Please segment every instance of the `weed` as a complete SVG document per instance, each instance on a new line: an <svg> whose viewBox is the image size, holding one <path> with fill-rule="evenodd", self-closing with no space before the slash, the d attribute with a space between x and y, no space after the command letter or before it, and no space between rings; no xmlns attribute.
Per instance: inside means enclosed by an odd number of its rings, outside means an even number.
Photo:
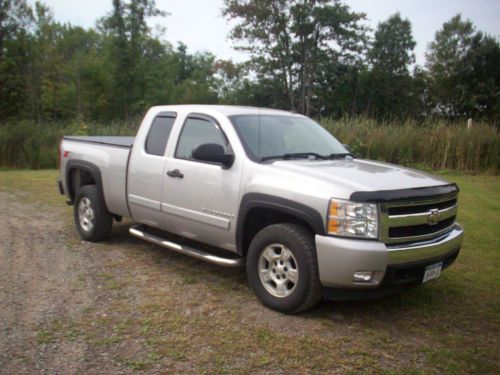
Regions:
<svg viewBox="0 0 500 375"><path fill-rule="evenodd" d="M47 344L54 341L55 339L54 332L52 332L52 331L44 329L37 332L37 340L38 344Z"/></svg>
<svg viewBox="0 0 500 375"><path fill-rule="evenodd" d="M122 362L125 364L125 365L133 369L138 371L146 369L148 365L148 362L143 360L137 360L127 359Z"/></svg>

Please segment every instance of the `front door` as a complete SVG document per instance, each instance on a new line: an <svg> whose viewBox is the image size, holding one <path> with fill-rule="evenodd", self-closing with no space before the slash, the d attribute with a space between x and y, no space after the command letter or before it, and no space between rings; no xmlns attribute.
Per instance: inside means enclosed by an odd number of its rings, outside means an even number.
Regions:
<svg viewBox="0 0 500 375"><path fill-rule="evenodd" d="M203 143L214 143L222 145L227 152L232 152L230 144L217 121L209 116L192 114L187 116L182 127L173 157L168 157L166 161L166 172L164 176L164 192L162 204L162 211L164 215L165 229L192 239L199 239L216 246L232 250L236 250L234 238L235 215L237 208L238 191L240 182L239 168L234 165L230 168L224 169L219 165L194 160L192 156L193 149Z"/></svg>

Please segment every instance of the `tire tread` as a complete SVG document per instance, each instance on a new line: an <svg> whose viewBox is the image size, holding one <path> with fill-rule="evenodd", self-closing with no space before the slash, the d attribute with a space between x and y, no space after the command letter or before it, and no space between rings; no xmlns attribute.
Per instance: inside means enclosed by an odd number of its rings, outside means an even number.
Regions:
<svg viewBox="0 0 500 375"><path fill-rule="evenodd" d="M96 185L84 185L79 188L76 195L74 209L74 217L76 226L83 239L92 242L98 242L108 238L112 229L113 216L108 212L104 204L101 200ZM95 215L95 230L91 233L83 231L79 224L78 217L78 205L79 201L82 196L88 197L91 201Z"/></svg>
<svg viewBox="0 0 500 375"><path fill-rule="evenodd" d="M305 251L305 255L307 259L307 264L311 273L311 279L315 280L319 280L319 272L317 264L317 258L314 246L310 246L315 242L310 240L311 234L302 227L295 224L278 224L282 229L283 231L288 232L290 236L296 236L300 245L299 246L303 249L312 247L309 251ZM313 283L312 287L308 289L308 293L306 298L300 306L291 313L298 313L309 309L318 303L321 297L321 285L318 281L317 283ZM300 236L296 235L300 232Z"/></svg>
<svg viewBox="0 0 500 375"><path fill-rule="evenodd" d="M265 238L277 236L283 236L287 238L296 245L294 246L295 250L301 251L304 256L306 266L309 272L309 287L305 296L302 300L299 305L292 308L278 308L261 299L266 306L276 309L280 311L293 314L305 311L314 306L321 299L321 285L319 281L319 272L313 234L308 230L300 225L289 223L280 223L271 225L261 230L252 240L247 258L247 271L252 288L253 288L259 296L258 288L252 283L259 282L252 274L252 270L258 251L257 245L261 243Z"/></svg>

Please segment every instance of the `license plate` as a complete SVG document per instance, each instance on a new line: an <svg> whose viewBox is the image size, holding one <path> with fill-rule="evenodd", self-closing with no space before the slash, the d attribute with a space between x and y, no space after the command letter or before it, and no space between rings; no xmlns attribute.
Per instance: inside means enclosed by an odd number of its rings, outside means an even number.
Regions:
<svg viewBox="0 0 500 375"><path fill-rule="evenodd" d="M423 281L421 282L425 283L432 280L437 279L440 275L443 263L441 262L427 266L423 277Z"/></svg>

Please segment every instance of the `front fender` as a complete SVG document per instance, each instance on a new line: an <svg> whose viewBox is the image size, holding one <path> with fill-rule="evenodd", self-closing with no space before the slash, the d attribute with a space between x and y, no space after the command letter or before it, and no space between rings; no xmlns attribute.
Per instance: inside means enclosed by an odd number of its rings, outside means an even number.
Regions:
<svg viewBox="0 0 500 375"><path fill-rule="evenodd" d="M315 235L325 235L325 225L323 217L318 211L310 207L294 201L271 195L259 193L246 193L243 197L240 203L238 214L236 233L236 242L238 253L243 254L244 230L248 213L255 208L266 208L275 210L294 217L307 223L312 229Z"/></svg>

